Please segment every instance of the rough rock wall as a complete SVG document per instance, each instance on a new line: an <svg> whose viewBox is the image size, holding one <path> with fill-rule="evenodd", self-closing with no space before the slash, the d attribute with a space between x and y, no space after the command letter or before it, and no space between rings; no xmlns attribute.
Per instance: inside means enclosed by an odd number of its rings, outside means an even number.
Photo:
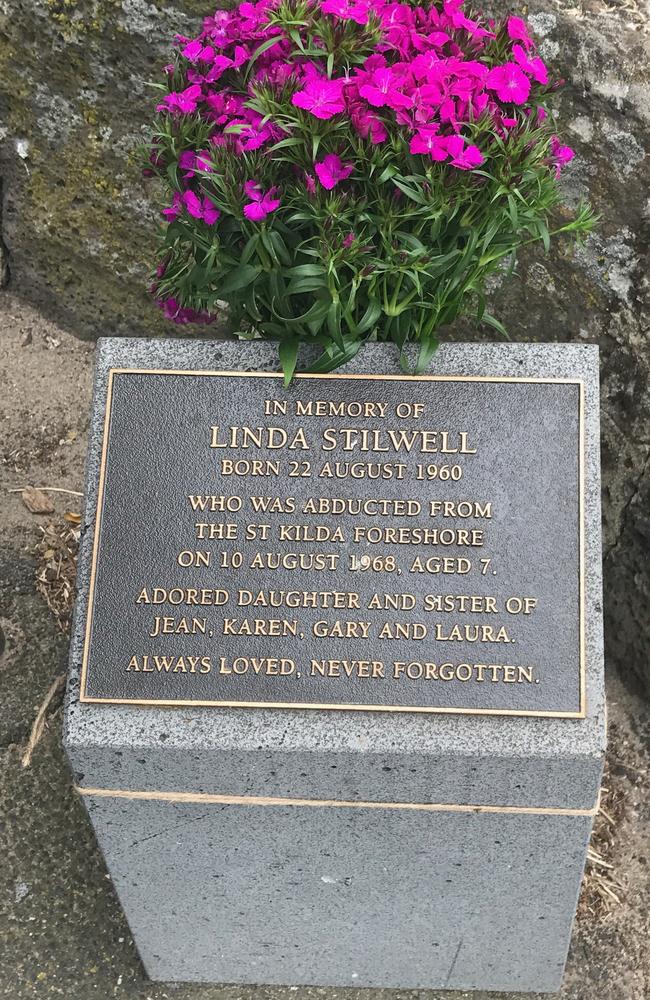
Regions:
<svg viewBox="0 0 650 1000"><path fill-rule="evenodd" d="M143 137L142 128L150 119L156 93L148 83L158 79L174 32L192 32L209 4L186 0L176 5L133 0L0 0L0 175L3 181L2 237L8 252L12 288L87 337L103 333L156 332L164 325L148 299L146 288L157 215L140 176L135 151Z"/></svg>
<svg viewBox="0 0 650 1000"><path fill-rule="evenodd" d="M513 339L578 340L601 345L602 457L606 652L609 662L617 665L628 680L638 679L650 695L650 7L640 11L633 0L620 6L616 0L562 0L558 3L531 4L529 18L541 43L541 55L559 68L568 82L558 106L566 140L577 150L576 160L563 177L564 200L571 206L585 196L600 215L598 228L575 255L558 246L547 259L538 249L520 258L516 278L494 289L494 313L504 319Z"/></svg>
<svg viewBox="0 0 650 1000"><path fill-rule="evenodd" d="M156 224L156 211L141 180L133 151L151 114L155 93L146 85L157 78L174 32L190 34L211 9L209 0L176 0L171 4L137 0L0 0L0 284L9 280L11 288L84 336L112 333L153 334L168 329L145 293ZM650 295L648 274L650 230L650 64L649 17L631 0L533 0L528 11L544 57L568 79L559 106L566 137L578 154L563 182L570 206L586 195L602 218L597 232L574 257L560 244L547 259L539 250L522 256L514 279L493 285L494 310L517 340L581 340L599 343L602 349L604 510L608 641L610 659L650 680L650 514ZM471 324L461 322L453 333L460 338L477 335ZM503 12L512 5L498 0L484 5Z"/></svg>

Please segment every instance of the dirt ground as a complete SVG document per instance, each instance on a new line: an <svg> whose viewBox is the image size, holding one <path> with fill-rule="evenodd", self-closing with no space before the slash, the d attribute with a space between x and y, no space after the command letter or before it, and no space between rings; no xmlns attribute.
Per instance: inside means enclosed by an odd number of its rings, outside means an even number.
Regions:
<svg viewBox="0 0 650 1000"><path fill-rule="evenodd" d="M67 642L64 626L42 596L47 593L56 612L56 589L47 575L47 562L56 562L52 539L74 537L75 519L81 508L94 347L70 336L6 293L0 293L0 738L0 940L0 996L17 1000L63 996L72 1000L115 997L127 1000L282 1000L297 996L302 1000L415 1000L434 1000L440 993L154 984L146 980L83 809L74 793L60 743L62 690L56 683L66 670ZM650 798L647 792L647 764L650 745L650 710L617 675L608 676L610 732L607 814L599 816L594 859L582 898L563 989L562 1000L643 1000L650 996L649 893ZM48 514L31 514L18 491L27 485L70 491L48 493L56 509ZM22 763L35 720L49 692L51 699L43 714L45 726L26 767ZM470 994L444 993L449 1000Z"/></svg>

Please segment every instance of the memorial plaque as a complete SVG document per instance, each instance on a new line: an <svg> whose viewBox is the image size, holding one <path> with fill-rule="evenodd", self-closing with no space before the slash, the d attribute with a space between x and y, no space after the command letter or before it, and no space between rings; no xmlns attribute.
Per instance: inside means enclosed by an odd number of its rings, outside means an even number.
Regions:
<svg viewBox="0 0 650 1000"><path fill-rule="evenodd" d="M123 369L110 370L81 687L81 701L170 705L247 706L578 717L585 716L583 572L583 385L581 380L479 376L302 375L285 389L281 376L259 373Z"/></svg>

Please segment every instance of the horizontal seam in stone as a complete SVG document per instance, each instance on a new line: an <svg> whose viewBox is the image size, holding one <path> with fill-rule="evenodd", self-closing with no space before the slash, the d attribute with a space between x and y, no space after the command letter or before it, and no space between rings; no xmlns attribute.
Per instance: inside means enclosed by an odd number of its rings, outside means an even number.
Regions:
<svg viewBox="0 0 650 1000"><path fill-rule="evenodd" d="M551 815L575 817L592 817L598 812L598 803L591 808L508 806L471 804L437 803L385 802L354 800L333 800L221 794L189 792L174 792L96 788L75 786L75 790L83 797L112 798L161 802L251 806L301 807L404 810L411 811Z"/></svg>

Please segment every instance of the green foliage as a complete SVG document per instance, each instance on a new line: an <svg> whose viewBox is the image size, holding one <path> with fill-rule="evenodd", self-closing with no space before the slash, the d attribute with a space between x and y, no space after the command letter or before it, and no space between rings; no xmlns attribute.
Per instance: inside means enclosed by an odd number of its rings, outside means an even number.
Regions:
<svg viewBox="0 0 650 1000"><path fill-rule="evenodd" d="M501 323L486 312L485 283L490 274L514 261L519 247L540 241L548 252L550 238L560 233L579 235L588 232L595 220L589 208L582 204L572 220L552 225L558 194L551 144L554 127L526 108L512 107L508 113L518 121L507 136L500 134L488 112L464 125L463 136L486 153L480 168L468 171L409 152L409 132L387 122L388 138L375 146L351 127L347 114L322 120L292 104L296 81L280 86L251 83L246 106L260 116L261 127L270 122L280 137L254 151L209 143L214 127L202 114L159 114L150 150L154 170L172 194L188 189L177 160L183 151L209 150L210 172L196 172L193 190L209 198L222 214L214 226L183 212L167 226L163 239L164 273L156 279L156 295L202 315L216 313L226 304L232 330L250 338L252 334L279 341L280 360L288 382L295 370L300 342L318 345L321 353L310 371L329 372L352 358L366 340L392 341L400 347L418 344L415 372L425 370L437 346L440 332L462 313L474 311L478 320L505 336ZM348 73L372 52L379 33L371 21L363 30L351 20L335 31L336 22L317 14L307 0L285 1L272 16L304 55L326 60L331 78ZM281 206L256 223L243 216L244 185L253 179L263 191L277 188ZM355 169L349 178L329 191L317 182L311 194L305 180L314 176L314 163L333 153ZM179 54L168 87L174 93L188 86L186 61ZM247 84L269 44L267 39L243 71ZM491 65L505 58L502 34L492 43ZM537 87L536 101L545 102L551 88ZM229 75L229 86L241 93L244 82ZM233 124L224 130L235 139L244 126Z"/></svg>

